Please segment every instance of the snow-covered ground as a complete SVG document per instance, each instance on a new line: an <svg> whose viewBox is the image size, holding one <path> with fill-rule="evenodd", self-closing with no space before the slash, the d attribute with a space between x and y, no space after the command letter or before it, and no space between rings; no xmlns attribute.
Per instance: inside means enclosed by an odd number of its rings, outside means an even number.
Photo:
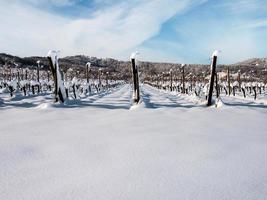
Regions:
<svg viewBox="0 0 267 200"><path fill-rule="evenodd" d="M212 107L206 108L203 103L196 98L172 94L158 90L146 85L141 87L142 103L137 107L131 107L131 87L127 84L106 93L97 94L75 101L70 101L65 105L53 105L50 94L39 96L9 98L7 94L0 94L0 98L4 99L4 103L0 107L0 199L7 200L22 200L89 199L106 200L145 199L154 200L158 199L223 200L266 200L267 193L267 97L256 101L230 97L222 97L223 103L219 108Z"/></svg>

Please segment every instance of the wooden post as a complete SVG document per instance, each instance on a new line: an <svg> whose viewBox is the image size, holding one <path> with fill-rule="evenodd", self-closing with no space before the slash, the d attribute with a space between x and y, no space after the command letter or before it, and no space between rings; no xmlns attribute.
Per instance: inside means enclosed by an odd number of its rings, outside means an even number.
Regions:
<svg viewBox="0 0 267 200"><path fill-rule="evenodd" d="M40 66L40 60L38 60L37 63L37 83L38 81L37 89L38 95L40 92L40 72L39 74Z"/></svg>
<svg viewBox="0 0 267 200"><path fill-rule="evenodd" d="M256 100L257 96L256 86L253 86L254 96L254 100Z"/></svg>
<svg viewBox="0 0 267 200"><path fill-rule="evenodd" d="M40 76L39 78L40 72L39 74L40 66L40 60L38 60L37 63L37 81L39 84L40 80Z"/></svg>
<svg viewBox="0 0 267 200"><path fill-rule="evenodd" d="M135 60L135 58L131 58L132 68L133 78L134 94L133 98L134 102L134 103L138 104L140 100L139 84L138 71Z"/></svg>
<svg viewBox="0 0 267 200"><path fill-rule="evenodd" d="M236 90L235 92L237 86L233 85L233 89L232 87L233 92L233 96L235 96L236 92L235 94Z"/></svg>
<svg viewBox="0 0 267 200"><path fill-rule="evenodd" d="M185 74L184 67L185 69L185 64L182 64L182 85L183 89L182 87L182 93L185 94Z"/></svg>
<svg viewBox="0 0 267 200"><path fill-rule="evenodd" d="M62 73L59 67L58 58L58 51L49 51L47 56L51 70L53 75L55 86L55 91L54 89L55 97L55 102L59 102L57 101L64 102L67 98L66 91L64 86L64 82Z"/></svg>
<svg viewBox="0 0 267 200"><path fill-rule="evenodd" d="M106 88L109 88L108 84L109 86L109 80L108 82L109 76L109 72L107 70L106 75Z"/></svg>
<svg viewBox="0 0 267 200"><path fill-rule="evenodd" d="M159 73L156 78L157 78L157 87L159 90L159 75L160 77Z"/></svg>
<svg viewBox="0 0 267 200"><path fill-rule="evenodd" d="M216 53L214 52L212 61L211 70L211 74L209 88L208 99L207 106L211 106L212 104L212 99L214 84L214 80L216 73L217 56L217 50Z"/></svg>
<svg viewBox="0 0 267 200"><path fill-rule="evenodd" d="M164 74L166 73L162 72L162 89L164 89Z"/></svg>
<svg viewBox="0 0 267 200"><path fill-rule="evenodd" d="M98 87L99 93L101 91L102 85L101 79L102 69L99 69L98 76L99 82Z"/></svg>
<svg viewBox="0 0 267 200"><path fill-rule="evenodd" d="M88 91L91 95L91 87L89 83L89 71L91 70L90 65L91 67L91 63L89 62L87 62L86 67L86 76L88 87Z"/></svg>
<svg viewBox="0 0 267 200"><path fill-rule="evenodd" d="M20 73L18 68L17 73L18 84L19 82L20 84Z"/></svg>
<svg viewBox="0 0 267 200"><path fill-rule="evenodd" d="M14 86L8 86L8 87L10 91L10 96L13 97L13 92L15 91L13 87Z"/></svg>
<svg viewBox="0 0 267 200"><path fill-rule="evenodd" d="M89 83L89 69L91 65L91 64L89 61L86 65L86 75L87 83Z"/></svg>
<svg viewBox="0 0 267 200"><path fill-rule="evenodd" d="M173 73L171 68L170 70L170 90L172 93L173 89Z"/></svg>
<svg viewBox="0 0 267 200"><path fill-rule="evenodd" d="M135 73L136 77L136 83L137 87L136 96L137 102L138 104L140 100L140 96L139 81L139 76L138 67L139 66L135 65L136 71L136 75Z"/></svg>
<svg viewBox="0 0 267 200"><path fill-rule="evenodd" d="M246 96L245 89L243 87L241 88L243 93L244 98L246 98Z"/></svg>
<svg viewBox="0 0 267 200"><path fill-rule="evenodd" d="M57 72L57 68L56 64L55 67L51 57L50 56L46 57L48 58L49 65L51 70L54 81L55 87L54 92L55 98L55 102L58 102L59 101L58 94L58 85Z"/></svg>
<svg viewBox="0 0 267 200"><path fill-rule="evenodd" d="M228 89L228 94L230 97L231 91L230 78L230 69L228 66L227 73Z"/></svg>
<svg viewBox="0 0 267 200"><path fill-rule="evenodd" d="M239 93L241 90L241 72L242 71L238 70L238 79L239 89Z"/></svg>
<svg viewBox="0 0 267 200"><path fill-rule="evenodd" d="M26 96L26 85L23 85L22 89L23 89L24 96Z"/></svg>
<svg viewBox="0 0 267 200"><path fill-rule="evenodd" d="M32 87L32 94L35 95L35 86L34 85L30 86Z"/></svg>
<svg viewBox="0 0 267 200"><path fill-rule="evenodd" d="M9 66L10 68L9 72L10 76L9 77L9 81L13 80L12 79L12 70L11 66Z"/></svg>

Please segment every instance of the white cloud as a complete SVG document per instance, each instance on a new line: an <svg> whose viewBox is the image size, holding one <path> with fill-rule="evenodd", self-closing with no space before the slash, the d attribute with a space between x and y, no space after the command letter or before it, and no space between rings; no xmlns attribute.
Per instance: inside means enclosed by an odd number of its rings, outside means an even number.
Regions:
<svg viewBox="0 0 267 200"><path fill-rule="evenodd" d="M255 0L237 0L235 1L229 0L216 3L210 8L210 6L206 9L201 10L201 14L197 13L194 17L190 16L190 19L178 24L180 26L175 26L176 34L185 50L180 53L187 52L182 57L188 62L195 62L208 63L212 52L216 49L222 50L222 52L219 56L219 63L233 63L253 57L262 57L266 56L266 44L264 37L266 30L260 29L256 29L258 28L267 26L267 22L265 19L257 20L257 16L265 16L262 10L267 8L263 6L267 2ZM208 8L212 10L212 12L207 11Z"/></svg>
<svg viewBox="0 0 267 200"><path fill-rule="evenodd" d="M267 19L262 19L264 20L258 20L246 22L246 23L241 25L236 28L240 29L251 29L258 28L267 27Z"/></svg>
<svg viewBox="0 0 267 200"><path fill-rule="evenodd" d="M98 9L89 14L87 19L74 19L66 18L56 14L52 14L44 10L40 10L40 6L48 2L52 5L59 6L73 5L81 0L14 0L12 1L0 0L0 11L1 15L0 22L1 26L0 35L0 52L6 52L22 56L35 55L45 55L49 49L60 49L62 56L78 54L82 54L101 57L112 57L122 59L128 59L131 52L138 50L144 60L178 62L188 62L203 61L198 58L209 57L210 53L215 49L221 49L223 61L229 63L244 59L252 56L263 55L256 53L262 51L262 40L257 38L256 28L267 26L267 21L262 17L260 20L254 17L254 13L262 13L263 9L267 11L267 2L258 0L226 0L213 5L219 7L219 10L225 11L224 16L228 17L228 22L224 19L212 18L207 18L191 19L183 22L177 26L177 39L170 40L166 42L158 39L147 45L146 41L157 35L161 29L163 24L178 13L182 14L191 8L207 1L208 0L155 0L151 1L143 0L92 0L96 4ZM184 40L179 42L179 36ZM230 21L231 24L226 24Z"/></svg>
<svg viewBox="0 0 267 200"><path fill-rule="evenodd" d="M52 48L61 50L62 55L84 54L105 57L114 57L122 59L128 59L130 52L137 47L160 31L161 25L177 13L181 12L190 7L194 4L203 1L185 0L160 0L148 1L142 0L128 1L100 10L95 11L90 19L68 19L42 11L36 8L15 1L11 3L0 1L0 12L3 17L0 18L1 29L0 34L1 51L9 52L20 55L45 55L48 50ZM56 4L62 4L72 3L72 0L49 0ZM26 0L33 3L37 0Z"/></svg>
<svg viewBox="0 0 267 200"><path fill-rule="evenodd" d="M267 10L267 2L264 0L225 0L223 1L222 1L217 4L214 5L217 7L221 7L219 8L227 9L228 13L225 14L240 14L245 13L247 14L253 12L261 12L259 11L266 12Z"/></svg>
<svg viewBox="0 0 267 200"><path fill-rule="evenodd" d="M48 4L56 6L67 6L72 5L80 1L80 0L11 0L12 3L17 3L15 4L19 3L18 4L22 2L23 1L23 4L29 4L37 6L37 5L41 5ZM0 2L3 1L5 0L0 0Z"/></svg>

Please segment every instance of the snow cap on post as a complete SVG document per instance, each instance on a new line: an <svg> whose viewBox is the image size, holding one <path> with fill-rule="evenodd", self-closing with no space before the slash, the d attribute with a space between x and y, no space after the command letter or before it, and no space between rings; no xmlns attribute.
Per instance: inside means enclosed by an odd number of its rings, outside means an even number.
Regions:
<svg viewBox="0 0 267 200"><path fill-rule="evenodd" d="M51 50L50 49L47 55L47 57L51 57L57 55L59 51Z"/></svg>
<svg viewBox="0 0 267 200"><path fill-rule="evenodd" d="M49 50L48 55L47 53L47 57L50 57L52 59L52 63L55 65L56 60L56 56L58 58L60 51L53 50Z"/></svg>
<svg viewBox="0 0 267 200"><path fill-rule="evenodd" d="M137 52L132 53L130 59L136 59L137 55L139 55L139 52L135 51Z"/></svg>
<svg viewBox="0 0 267 200"><path fill-rule="evenodd" d="M218 57L218 54L222 51L216 50L215 50L212 55L212 57L216 57L214 56Z"/></svg>
<svg viewBox="0 0 267 200"><path fill-rule="evenodd" d="M90 68L91 64L90 62L87 62L86 65L87 66Z"/></svg>

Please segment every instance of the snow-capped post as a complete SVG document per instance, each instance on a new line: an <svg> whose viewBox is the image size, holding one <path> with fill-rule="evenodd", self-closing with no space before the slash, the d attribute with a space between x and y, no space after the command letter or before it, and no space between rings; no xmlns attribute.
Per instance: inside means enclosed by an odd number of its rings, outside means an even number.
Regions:
<svg viewBox="0 0 267 200"><path fill-rule="evenodd" d="M18 66L20 66L16 63L14 63L14 64L16 68L17 76L16 74L17 81L18 87L20 83L20 74Z"/></svg>
<svg viewBox="0 0 267 200"><path fill-rule="evenodd" d="M88 62L86 64L86 76L88 87L88 91L91 95L91 87L89 83L89 72L91 69L91 64L92 63Z"/></svg>
<svg viewBox="0 0 267 200"><path fill-rule="evenodd" d="M28 78L28 72L26 68L25 73L25 80L29 79Z"/></svg>
<svg viewBox="0 0 267 200"><path fill-rule="evenodd" d="M77 99L76 90L78 82L77 78L75 76L72 80L72 87L74 98Z"/></svg>
<svg viewBox="0 0 267 200"><path fill-rule="evenodd" d="M162 73L162 83L161 88L164 89L164 83L165 85L164 81L164 77L165 73L163 71Z"/></svg>
<svg viewBox="0 0 267 200"><path fill-rule="evenodd" d="M91 64L92 63L88 62L86 64L86 75L87 83L89 83L89 71Z"/></svg>
<svg viewBox="0 0 267 200"><path fill-rule="evenodd" d="M192 79L192 73L190 71L189 76L190 81L189 86L189 91L193 92L192 91L192 84L193 86Z"/></svg>
<svg viewBox="0 0 267 200"><path fill-rule="evenodd" d="M65 101L67 97L66 96L66 91L63 82L62 74L60 68L59 69L58 59L58 55L59 51L49 51L47 56L49 63L52 74L54 79L55 87L54 94L55 92L55 102L63 102Z"/></svg>
<svg viewBox="0 0 267 200"><path fill-rule="evenodd" d="M173 72L171 68L170 70L170 90L172 93L173 89Z"/></svg>
<svg viewBox="0 0 267 200"><path fill-rule="evenodd" d="M246 98L245 85L243 83L241 86L241 89L243 93L244 98Z"/></svg>
<svg viewBox="0 0 267 200"><path fill-rule="evenodd" d="M18 68L17 70L17 75L18 85L20 82L20 72Z"/></svg>
<svg viewBox="0 0 267 200"><path fill-rule="evenodd" d="M102 76L102 70L103 69L99 68L98 75L98 80L99 78L98 85L98 92L100 92L102 87L101 74Z"/></svg>
<svg viewBox="0 0 267 200"><path fill-rule="evenodd" d="M40 60L38 60L37 63L37 78L38 86L37 84L38 91L38 95L40 92L40 71L39 73L40 69Z"/></svg>
<svg viewBox="0 0 267 200"><path fill-rule="evenodd" d="M109 72L107 70L106 75L106 87L108 90L109 86L108 87L109 84L108 80L109 78Z"/></svg>
<svg viewBox="0 0 267 200"><path fill-rule="evenodd" d="M185 69L185 64L183 64L181 65L182 71L182 94L185 94L185 74L184 67Z"/></svg>
<svg viewBox="0 0 267 200"><path fill-rule="evenodd" d="M32 80L30 83L32 91L32 94L35 95L35 81Z"/></svg>
<svg viewBox="0 0 267 200"><path fill-rule="evenodd" d="M227 74L228 88L228 94L230 97L231 92L231 88L230 79L230 70L229 66L227 70Z"/></svg>
<svg viewBox="0 0 267 200"><path fill-rule="evenodd" d="M37 80L38 84L40 81L39 77L40 73L39 74L40 66L40 60L38 60L37 63Z"/></svg>
<svg viewBox="0 0 267 200"><path fill-rule="evenodd" d="M254 83L253 86L254 96L254 100L256 100L257 96L256 84L255 86L256 83Z"/></svg>
<svg viewBox="0 0 267 200"><path fill-rule="evenodd" d="M157 80L157 87L159 90L159 81L160 75L159 74L156 76Z"/></svg>
<svg viewBox="0 0 267 200"><path fill-rule="evenodd" d="M216 50L212 55L211 73L209 85L208 98L207 106L211 106L212 104L212 98L214 85L214 81L216 73L216 67L217 61L218 51Z"/></svg>
<svg viewBox="0 0 267 200"><path fill-rule="evenodd" d="M136 56L140 53L136 52L134 54L133 52L130 58L131 58L132 69L133 77L133 84L134 88L133 93L133 97L134 103L138 104L140 100L140 96L139 83L138 71L138 67L136 63Z"/></svg>
<svg viewBox="0 0 267 200"><path fill-rule="evenodd" d="M238 84L239 89L239 92L241 92L241 70L239 68L238 73L238 82L239 86Z"/></svg>

